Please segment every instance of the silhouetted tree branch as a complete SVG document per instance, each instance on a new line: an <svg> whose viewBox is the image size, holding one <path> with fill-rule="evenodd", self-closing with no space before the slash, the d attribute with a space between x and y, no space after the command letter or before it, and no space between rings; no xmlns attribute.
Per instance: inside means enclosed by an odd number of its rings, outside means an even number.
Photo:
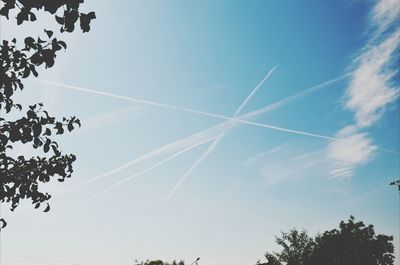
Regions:
<svg viewBox="0 0 400 265"><path fill-rule="evenodd" d="M38 71L39 67L50 68L54 66L56 57L59 51L67 49L66 42L57 39L52 31L44 30L44 36L35 38L31 36L25 38L22 45L14 38L10 40L2 40L0 47L0 111L4 113L0 119L0 202L6 202L11 204L11 210L15 209L23 199L30 199L37 209L43 204L47 205L44 211L49 211L50 207L47 201L51 198L51 194L40 192L39 184L49 182L54 176L61 182L70 177L73 171L72 164L76 159L74 155L63 154L58 144L55 140L55 136L74 129L81 124L77 117L64 118L58 120L46 111L42 103L24 106L14 101L14 94L24 89L23 80L31 76L38 77ZM37 20L37 11L43 11L52 15L60 26L60 32L73 32L78 21L82 31L87 33L90 29L90 21L95 18L95 12L83 13L79 11L83 0L1 0L0 15L8 19L13 18L12 13L16 13L15 19L18 25ZM43 151L43 157L39 156L26 158L22 155L15 157L10 157L9 152L18 142L24 144L30 144L35 149ZM10 119L10 112L13 117L22 116L16 119ZM1 218L2 228L7 224Z"/></svg>

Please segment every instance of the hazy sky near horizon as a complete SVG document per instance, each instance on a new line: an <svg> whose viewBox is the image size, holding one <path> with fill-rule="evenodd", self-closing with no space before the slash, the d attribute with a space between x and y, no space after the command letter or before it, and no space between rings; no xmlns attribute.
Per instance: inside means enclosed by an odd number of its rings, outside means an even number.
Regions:
<svg viewBox="0 0 400 265"><path fill-rule="evenodd" d="M82 129L59 138L63 152L77 154L73 177L65 183L52 183L42 187L53 194L50 212L45 214L25 203L11 213L3 206L1 211L9 224L2 234L2 265L47 264L115 265L132 264L135 259L184 259L190 264L199 255L202 265L252 265L267 251L277 250L273 236L294 227L307 229L311 235L334 227L352 215L368 224L374 224L377 233L393 235L397 254L399 238L398 193L388 183L400 177L399 74L399 4L397 0L321 1L317 0L295 1L284 0L252 1L87 1L84 5L85 11L95 11L97 16L88 33L59 34L57 23L49 17L39 15L37 22L20 26L2 19L2 38L23 37L42 33L43 27L54 30L68 45L67 51L59 53L54 68L39 71L41 82L26 80L26 90L17 97L25 104L42 102L58 117L76 115L82 120ZM266 106L264 112L245 119L255 123L225 122L224 117L240 116ZM21 145L16 152L29 156L35 153ZM255 93L246 100L255 87Z"/></svg>

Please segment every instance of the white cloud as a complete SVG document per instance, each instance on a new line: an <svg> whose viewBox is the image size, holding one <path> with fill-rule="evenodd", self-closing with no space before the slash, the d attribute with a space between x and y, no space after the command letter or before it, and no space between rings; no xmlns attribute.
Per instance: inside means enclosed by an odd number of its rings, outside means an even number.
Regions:
<svg viewBox="0 0 400 265"><path fill-rule="evenodd" d="M354 126L346 126L337 133L336 137L342 140L333 142L330 143L327 148L327 157L330 162L330 175L334 177L348 177L353 175L355 168L366 163L371 160L377 147L373 145L372 140L368 137L366 133L359 133Z"/></svg>
<svg viewBox="0 0 400 265"><path fill-rule="evenodd" d="M378 31L379 32L383 32L389 28L395 21L399 19L400 8L400 4L398 0L380 0L374 7L372 11L372 23L377 27Z"/></svg>
<svg viewBox="0 0 400 265"><path fill-rule="evenodd" d="M358 127L366 127L371 125L379 119L386 105L396 100L399 95L399 88L394 85L391 81L397 70L390 67L393 61L395 52L398 48L400 37L400 30L397 30L375 47L370 48L364 51L360 56L356 58L355 63L357 66L351 78L351 80L346 92L346 98L345 107L355 112L355 118Z"/></svg>
<svg viewBox="0 0 400 265"><path fill-rule="evenodd" d="M292 141L277 146L268 151L256 154L243 162L243 166L256 168L258 172L265 180L267 185L273 185L279 182L293 178L300 178L305 176L318 175L329 175L333 177L349 177L353 175L356 168L367 163L372 159L377 148L373 143L371 138L368 137L366 133L360 133L356 126L346 126L338 132L335 136L340 141L333 141L325 148L314 150L305 151L303 147L298 146Z"/></svg>
<svg viewBox="0 0 400 265"><path fill-rule="evenodd" d="M396 62L399 50L400 36L400 28L396 23L399 17L400 3L396 0L381 0L377 2L372 10L368 26L376 30L371 34L369 42L354 59L352 63L354 70L351 76L349 85L346 90L344 107L354 112L355 125L347 126L337 132L336 137L344 141L332 141L328 146L326 152L326 156L330 162L330 175L334 177L349 177L353 175L356 168L367 163L372 159L377 148L367 134L359 131L375 124L379 119L383 113L387 105L394 102L399 96L399 88L393 79L397 73Z"/></svg>
<svg viewBox="0 0 400 265"><path fill-rule="evenodd" d="M297 147L292 140L281 145L279 145L266 152L259 153L248 159L242 164L247 167L255 167L260 175L265 179L266 185L270 186L287 179L292 178L299 178L304 176L308 176L317 172L317 168L322 168L326 161L323 155L323 150L304 152L301 148Z"/></svg>

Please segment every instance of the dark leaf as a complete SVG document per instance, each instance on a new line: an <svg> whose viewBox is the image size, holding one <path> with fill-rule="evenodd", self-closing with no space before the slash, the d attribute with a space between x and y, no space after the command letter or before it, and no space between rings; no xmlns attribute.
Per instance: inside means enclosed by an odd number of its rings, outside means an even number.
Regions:
<svg viewBox="0 0 400 265"><path fill-rule="evenodd" d="M30 17L30 21L33 21L31 22L36 21L37 18L36 17L34 13L33 12L29 12Z"/></svg>
<svg viewBox="0 0 400 265"><path fill-rule="evenodd" d="M44 212L48 212L50 210L50 206L47 202L47 206L44 211Z"/></svg>
<svg viewBox="0 0 400 265"><path fill-rule="evenodd" d="M49 151L50 147L51 140L47 138L45 143L43 147L44 152L47 153Z"/></svg>
<svg viewBox="0 0 400 265"><path fill-rule="evenodd" d="M33 133L35 137L39 136L41 134L42 130L42 126L38 123L37 123L33 125Z"/></svg>
<svg viewBox="0 0 400 265"><path fill-rule="evenodd" d="M58 44L61 46L65 49L67 48L67 46L65 42L63 41L58 41Z"/></svg>
<svg viewBox="0 0 400 265"><path fill-rule="evenodd" d="M6 227L7 226L7 222L2 218L0 219L1 225L0 230Z"/></svg>
<svg viewBox="0 0 400 265"><path fill-rule="evenodd" d="M53 34L53 32L49 30L44 30L48 37L51 38Z"/></svg>
<svg viewBox="0 0 400 265"><path fill-rule="evenodd" d="M65 21L64 17L60 17L56 15L55 18L57 22L58 23L62 25L63 25Z"/></svg>
<svg viewBox="0 0 400 265"><path fill-rule="evenodd" d="M74 128L72 123L70 123L72 122L68 123L67 129L69 129L67 130L71 132Z"/></svg>
<svg viewBox="0 0 400 265"><path fill-rule="evenodd" d="M25 38L24 42L27 47L31 48L35 48L35 41L32 37L29 37Z"/></svg>

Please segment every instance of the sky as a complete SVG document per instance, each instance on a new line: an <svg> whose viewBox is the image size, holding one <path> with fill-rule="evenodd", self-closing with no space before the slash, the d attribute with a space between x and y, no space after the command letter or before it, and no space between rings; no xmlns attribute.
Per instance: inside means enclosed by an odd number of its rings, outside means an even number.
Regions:
<svg viewBox="0 0 400 265"><path fill-rule="evenodd" d="M374 225L377 233L394 236L395 252L399 254L399 194L388 183L400 177L399 47L400 39L399 13L400 4L395 0L290 1L286 0L244 1L99 1L87 0L84 5L84 11L95 11L97 17L92 23L90 33L57 34L68 44L67 50L58 54L54 68L40 70L38 79L25 80L25 90L16 97L23 104L43 102L49 111L58 117L75 115L81 119L83 128L57 139L63 151L77 155L73 177L65 183L52 182L41 187L53 195L50 213L35 210L27 201L11 213L4 205L1 212L9 224L2 233L1 260L2 265L35 264L116 265L132 264L135 259L183 259L190 263L199 256L202 265L233 265L254 264L267 251L279 250L274 241L275 236L294 227L307 230L311 236L337 226L352 215L357 219ZM42 13L37 22L16 27L14 20L2 21L2 39L44 34L43 27L59 32L56 21ZM28 146L18 146L14 152L28 156L36 154Z"/></svg>

